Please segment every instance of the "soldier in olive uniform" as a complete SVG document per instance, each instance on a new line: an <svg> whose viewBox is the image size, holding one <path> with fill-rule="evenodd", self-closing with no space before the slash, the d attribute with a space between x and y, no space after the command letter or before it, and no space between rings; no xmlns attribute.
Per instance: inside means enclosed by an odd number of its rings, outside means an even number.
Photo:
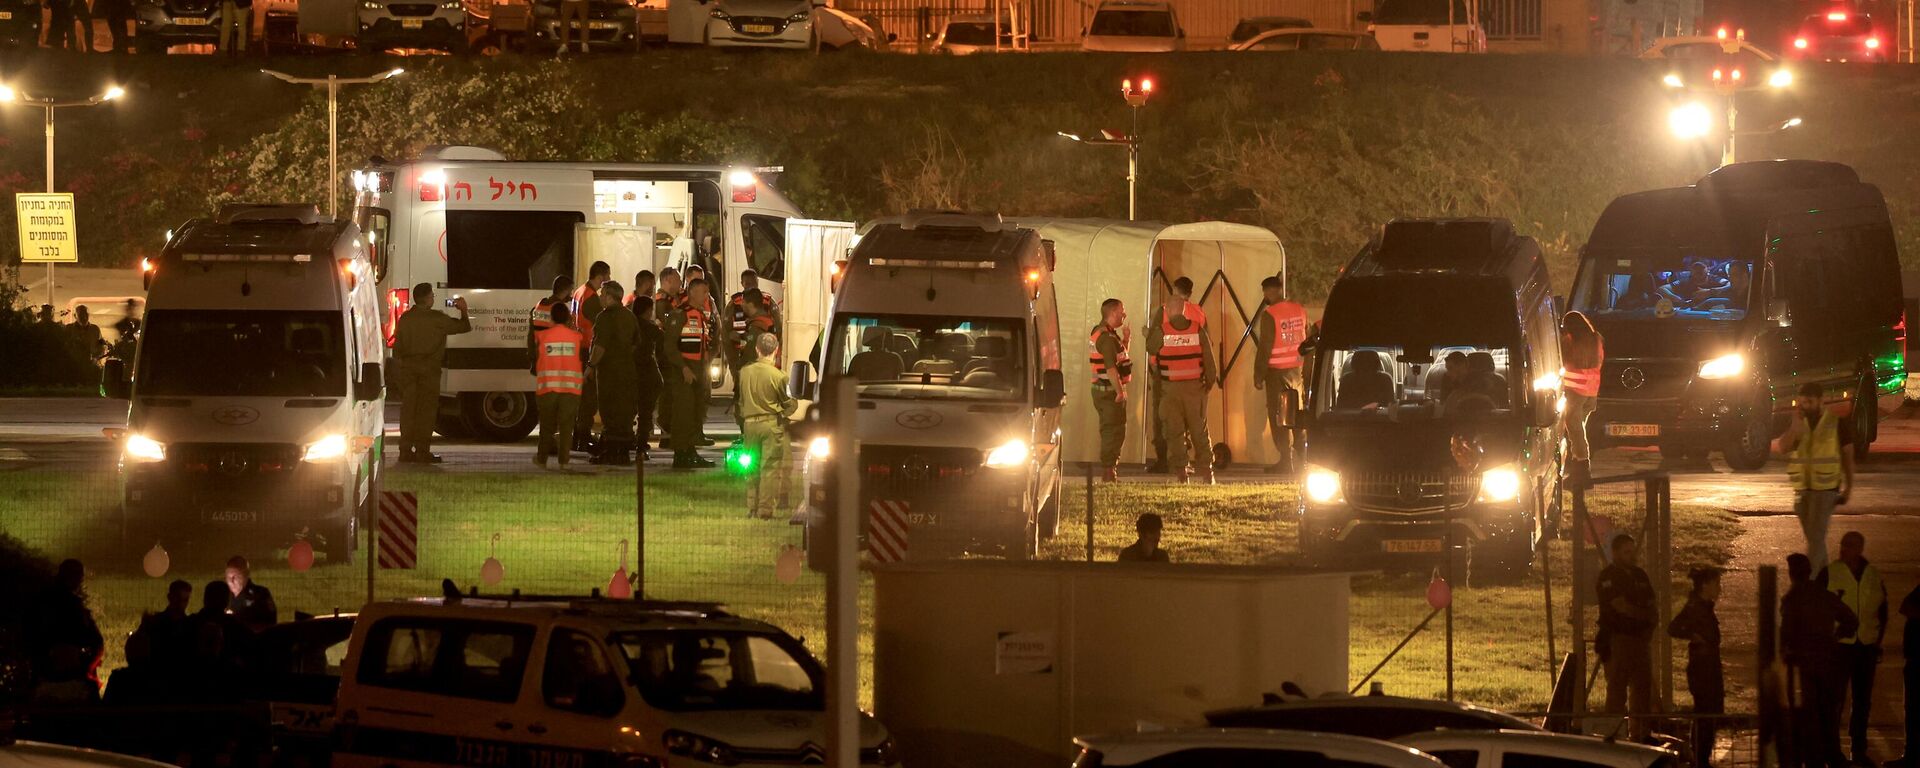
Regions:
<svg viewBox="0 0 1920 768"><path fill-rule="evenodd" d="M597 377L603 430L599 453L591 459L593 463L620 466L629 466L639 386L635 345L640 332L637 317L621 303L625 292L617 282L609 280L601 285L597 297L603 306L595 322L590 362L591 376Z"/></svg>
<svg viewBox="0 0 1920 768"><path fill-rule="evenodd" d="M1156 377L1163 393L1158 414L1169 449L1169 467L1183 484L1196 472L1202 483L1212 484L1214 480L1212 444L1206 420L1207 395L1218 381L1217 368L1203 313L1199 305L1190 301L1193 285L1188 277L1180 277L1173 282L1167 301L1148 323L1147 349L1155 361Z"/></svg>
<svg viewBox="0 0 1920 768"><path fill-rule="evenodd" d="M395 383L402 400L400 463L438 463L442 459L429 451L439 404L441 369L444 362L447 336L470 332L471 328L465 299L456 297L452 305L459 310L459 319L451 317L436 308L433 285L422 282L412 289L413 306L397 321L393 346Z"/></svg>
<svg viewBox="0 0 1920 768"><path fill-rule="evenodd" d="M1100 458L1105 481L1118 481L1117 468L1126 435L1128 385L1133 377L1129 351L1130 331L1126 324L1126 310L1123 302L1116 298L1107 298L1102 305L1102 321L1091 332L1090 367L1092 374L1092 398L1098 417L1100 440Z"/></svg>
<svg viewBox="0 0 1920 768"><path fill-rule="evenodd" d="M777 365L778 337L770 332L754 335L753 349L757 360L743 368L738 382L740 410L743 415L743 444L751 455L758 457L748 488L748 513L751 518L772 519L775 510L791 507L787 462L790 449L787 422L797 408L797 403L787 392L787 376Z"/></svg>

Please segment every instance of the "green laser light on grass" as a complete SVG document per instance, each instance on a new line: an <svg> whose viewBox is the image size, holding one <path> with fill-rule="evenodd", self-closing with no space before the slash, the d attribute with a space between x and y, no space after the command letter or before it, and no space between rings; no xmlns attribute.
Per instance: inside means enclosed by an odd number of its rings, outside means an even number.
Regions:
<svg viewBox="0 0 1920 768"><path fill-rule="evenodd" d="M748 474L753 472L757 464L758 457L753 451L743 445L735 445L727 449L725 456L725 464L732 473L739 474Z"/></svg>

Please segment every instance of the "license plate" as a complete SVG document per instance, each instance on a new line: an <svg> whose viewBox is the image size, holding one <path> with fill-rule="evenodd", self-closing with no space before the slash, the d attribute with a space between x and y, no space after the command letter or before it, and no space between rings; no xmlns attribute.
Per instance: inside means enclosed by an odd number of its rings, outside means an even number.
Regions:
<svg viewBox="0 0 1920 768"><path fill-rule="evenodd" d="M1413 554L1432 553L1436 554L1442 552L1442 541L1434 539L1418 539L1416 540L1386 540L1382 542L1383 551L1390 554Z"/></svg>
<svg viewBox="0 0 1920 768"><path fill-rule="evenodd" d="M938 524L939 518L937 514L929 513L911 512L906 515L909 524L917 526L929 526Z"/></svg>
<svg viewBox="0 0 1920 768"><path fill-rule="evenodd" d="M1656 424L1609 424L1606 428L1606 434L1610 437L1658 437L1660 433L1660 426Z"/></svg>
<svg viewBox="0 0 1920 768"><path fill-rule="evenodd" d="M743 25L742 30L747 33L760 34L772 34L776 31L772 25L756 24Z"/></svg>
<svg viewBox="0 0 1920 768"><path fill-rule="evenodd" d="M589 22L589 29L602 30L619 29L621 25L617 22Z"/></svg>
<svg viewBox="0 0 1920 768"><path fill-rule="evenodd" d="M10 20L13 18L13 14L10 12L0 11L0 20Z"/></svg>
<svg viewBox="0 0 1920 768"><path fill-rule="evenodd" d="M253 523L259 521L258 512L250 510L214 510L205 513L205 521L212 523Z"/></svg>
<svg viewBox="0 0 1920 768"><path fill-rule="evenodd" d="M406 19L401 21L403 28L411 29L421 29L424 25L424 20L416 19Z"/></svg>
<svg viewBox="0 0 1920 768"><path fill-rule="evenodd" d="M174 19L174 24L181 26L205 26L210 24L210 19L200 18L185 17Z"/></svg>

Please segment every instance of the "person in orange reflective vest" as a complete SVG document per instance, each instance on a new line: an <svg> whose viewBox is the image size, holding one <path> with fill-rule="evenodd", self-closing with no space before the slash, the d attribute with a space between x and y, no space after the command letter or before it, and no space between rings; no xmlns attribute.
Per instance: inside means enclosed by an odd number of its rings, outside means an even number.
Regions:
<svg viewBox="0 0 1920 768"><path fill-rule="evenodd" d="M670 266L663 268L659 274L660 289L654 295L653 309L655 324L663 328L672 322L672 316L677 312L684 293L684 286L679 270ZM657 398L657 428L661 437L657 446L664 450L669 447L667 439L671 432L673 415L673 396L677 388L671 380L679 375L666 360L667 355L663 352L660 372L664 382ZM669 348L676 341L670 337L665 340Z"/></svg>
<svg viewBox="0 0 1920 768"><path fill-rule="evenodd" d="M686 301L671 314L663 330L669 344L673 345L673 354L663 356L670 369L665 376L667 390L672 392L671 441L675 456L673 466L680 469L707 468L715 466L714 462L700 457L697 452L700 442L700 424L705 420L711 391L708 378L708 368L714 351L712 317L701 308L707 305L707 283L699 278L687 283Z"/></svg>
<svg viewBox="0 0 1920 768"><path fill-rule="evenodd" d="M735 385L734 400L736 422L744 439L746 425L742 409L744 403L740 378L745 367L757 361L756 344L758 337L770 334L778 336L776 321L770 313L770 298L755 288L736 296L737 304L730 302L729 313L739 311L744 313L744 320L738 323L728 339L728 345L731 353L729 361Z"/></svg>
<svg viewBox="0 0 1920 768"><path fill-rule="evenodd" d="M593 342L595 320L605 306L599 299L599 289L610 277L611 266L603 261L595 261L590 266L587 279L575 289L573 312L577 329L584 335L586 345L590 348ZM598 452L592 440L593 427L598 408L597 378L590 373L583 389L574 431L574 450L590 453Z"/></svg>
<svg viewBox="0 0 1920 768"><path fill-rule="evenodd" d="M1164 391L1159 413L1168 449L1168 465L1183 483L1197 473L1203 483L1212 484L1214 480L1212 444L1206 420L1207 396L1218 379L1215 361L1202 307L1190 301L1194 284L1188 277L1180 277L1173 282L1167 303L1157 311L1148 326L1147 349L1156 361L1156 375Z"/></svg>
<svg viewBox="0 0 1920 768"><path fill-rule="evenodd" d="M724 366L730 368L732 330L719 313L715 295L723 288L719 283L708 280L704 268L696 264L690 264L683 273L684 281L689 289L694 281L706 283L707 291L700 305L706 319L710 343L710 359L719 358ZM697 432L696 443L701 447L713 446L716 442L707 436L704 430L706 421L704 411L696 424ZM703 403L711 403L711 386L704 391L707 396Z"/></svg>
<svg viewBox="0 0 1920 768"><path fill-rule="evenodd" d="M1288 474L1294 472L1295 436L1290 427L1296 423L1303 392L1302 357L1298 348L1307 338L1308 321L1304 307L1283 297L1283 282L1276 276L1268 276L1261 282L1266 308L1257 316L1255 332L1256 345L1254 387L1265 392L1272 440L1278 452L1278 459L1269 469L1269 473Z"/></svg>
<svg viewBox="0 0 1920 768"><path fill-rule="evenodd" d="M536 379L536 404L539 415L539 435L534 462L545 469L550 456L557 457L559 468L566 469L570 463L570 447L576 417L586 377L584 359L587 348L584 335L571 325L572 313L565 302L550 305L547 327L535 333L536 360L531 369Z"/></svg>
<svg viewBox="0 0 1920 768"><path fill-rule="evenodd" d="M735 367L743 367L753 361L752 341L746 338L749 334L748 323L750 318L746 313L746 299L749 294L758 293L762 299L762 314L770 318L773 325L777 327L779 323L779 312L771 296L759 290L758 275L753 269L747 269L740 274L740 290L731 296L728 303L728 315L731 322L733 337L738 345L745 350L746 362L740 362L736 354Z"/></svg>
<svg viewBox="0 0 1920 768"><path fill-rule="evenodd" d="M1132 366L1129 354L1131 334L1126 324L1125 304L1117 298L1108 298L1102 303L1102 321L1092 329L1089 339L1089 361L1091 373L1092 400L1098 416L1100 440L1100 460L1104 470L1104 479L1109 482L1117 481L1117 467L1126 436L1128 386L1132 378Z"/></svg>
<svg viewBox="0 0 1920 768"><path fill-rule="evenodd" d="M550 295L539 300L529 316L529 328L526 340L530 366L536 361L538 356L537 333L552 326L551 306L569 304L574 286L572 278L566 275L559 275L554 278Z"/></svg>
<svg viewBox="0 0 1920 768"><path fill-rule="evenodd" d="M631 307L639 297L652 297L656 288L656 276L652 271L643 269L635 274L635 280L633 290L622 300L625 306Z"/></svg>
<svg viewBox="0 0 1920 768"><path fill-rule="evenodd" d="M1596 408L1604 356L1603 338L1586 316L1577 311L1569 311L1561 320L1561 342L1563 357L1563 368L1560 374L1562 393L1565 399L1562 425L1567 447L1567 462L1566 475L1577 482L1584 482L1590 475L1591 449L1586 430L1588 419Z"/></svg>

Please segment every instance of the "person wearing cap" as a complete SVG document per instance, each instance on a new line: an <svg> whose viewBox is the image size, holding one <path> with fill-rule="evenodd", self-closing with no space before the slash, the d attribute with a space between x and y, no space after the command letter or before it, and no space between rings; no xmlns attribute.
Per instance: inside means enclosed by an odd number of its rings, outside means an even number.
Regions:
<svg viewBox="0 0 1920 768"><path fill-rule="evenodd" d="M1872 765L1868 752L1868 731L1875 677L1880 659L1889 610L1887 595L1880 572L1864 556L1865 536L1857 531L1849 531L1841 537L1839 558L1829 565L1824 575L1827 588L1859 619L1854 632L1838 637L1840 658L1846 673L1838 681L1839 692L1843 700L1851 687L1849 730L1852 761L1857 765Z"/></svg>
<svg viewBox="0 0 1920 768"><path fill-rule="evenodd" d="M1117 562L1170 563L1169 555L1160 545L1163 526L1163 521L1160 515L1153 513L1143 513L1137 518L1136 525L1137 538L1136 542L1122 550L1117 557Z"/></svg>
<svg viewBox="0 0 1920 768"><path fill-rule="evenodd" d="M1695 718L1692 739L1695 750L1694 767L1706 768L1713 753L1717 735L1717 724L1710 716L1725 713L1725 681L1721 653L1721 631L1715 608L1721 589L1721 569L1707 566L1698 566L1689 571L1692 588L1683 607L1667 625L1669 637L1686 641L1688 652L1685 674L1688 689L1692 696Z"/></svg>
<svg viewBox="0 0 1920 768"><path fill-rule="evenodd" d="M1794 401L1794 413L1788 429L1776 442L1776 450L1787 457L1789 478L1796 495L1795 512L1804 533L1807 554L1815 574L1823 573L1830 562L1826 542L1828 528L1836 506L1846 503L1854 484L1854 466L1851 448L1856 438L1853 419L1823 406L1824 391L1820 384L1809 382L1801 386Z"/></svg>

